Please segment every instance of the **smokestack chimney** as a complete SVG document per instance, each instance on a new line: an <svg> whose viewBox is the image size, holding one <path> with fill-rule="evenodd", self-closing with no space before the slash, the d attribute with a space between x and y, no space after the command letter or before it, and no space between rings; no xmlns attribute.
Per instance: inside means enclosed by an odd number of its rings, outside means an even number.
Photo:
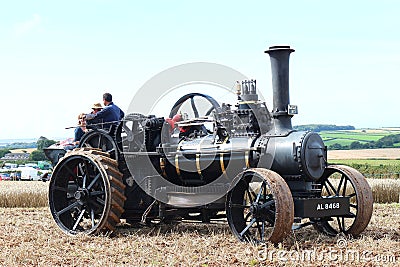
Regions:
<svg viewBox="0 0 400 267"><path fill-rule="evenodd" d="M288 114L289 96L289 61L290 53L296 51L288 46L272 46L264 52L269 54L271 63L272 80L273 94L273 116L275 120L276 130L279 132L283 132L286 130L292 130L291 119L292 116Z"/></svg>

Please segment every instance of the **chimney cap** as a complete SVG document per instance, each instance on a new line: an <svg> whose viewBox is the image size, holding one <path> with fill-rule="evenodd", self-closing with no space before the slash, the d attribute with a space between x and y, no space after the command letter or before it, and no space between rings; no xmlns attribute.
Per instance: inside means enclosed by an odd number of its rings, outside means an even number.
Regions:
<svg viewBox="0 0 400 267"><path fill-rule="evenodd" d="M270 46L268 50L265 51L265 53L269 53L273 51L282 50L290 50L288 51L292 52L296 51L289 46L289 45L278 45L274 46Z"/></svg>

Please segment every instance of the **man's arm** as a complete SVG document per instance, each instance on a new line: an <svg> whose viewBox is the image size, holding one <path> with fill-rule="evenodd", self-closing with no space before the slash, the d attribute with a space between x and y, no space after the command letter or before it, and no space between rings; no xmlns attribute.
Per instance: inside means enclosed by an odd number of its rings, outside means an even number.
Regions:
<svg viewBox="0 0 400 267"><path fill-rule="evenodd" d="M111 112L110 108L106 107L104 108L100 111L95 114L89 113L91 114L86 114L86 119L89 120L96 118L103 118L110 112Z"/></svg>

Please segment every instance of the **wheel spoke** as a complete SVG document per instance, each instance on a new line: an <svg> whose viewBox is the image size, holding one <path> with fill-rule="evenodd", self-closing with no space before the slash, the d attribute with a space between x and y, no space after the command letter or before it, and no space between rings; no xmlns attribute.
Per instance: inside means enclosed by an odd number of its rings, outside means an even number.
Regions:
<svg viewBox="0 0 400 267"><path fill-rule="evenodd" d="M339 195L338 192L327 178L326 181L326 182L331 188L337 197Z"/></svg>
<svg viewBox="0 0 400 267"><path fill-rule="evenodd" d="M344 232L346 228L345 227L345 217L341 217L342 227L342 228Z"/></svg>
<svg viewBox="0 0 400 267"><path fill-rule="evenodd" d="M262 220L262 236L261 241L264 241L265 225L265 220Z"/></svg>
<svg viewBox="0 0 400 267"><path fill-rule="evenodd" d="M95 221L93 220L95 220L94 215L95 217L94 211L95 210L91 209L91 221L92 229L95 225Z"/></svg>
<svg viewBox="0 0 400 267"><path fill-rule="evenodd" d="M323 185L323 188L327 189L326 190L327 195L330 196L332 195L331 192L327 186L325 182Z"/></svg>
<svg viewBox="0 0 400 267"><path fill-rule="evenodd" d="M192 109L194 113L195 118L198 118L199 117L199 113L194 100L194 96L193 95L190 99Z"/></svg>
<svg viewBox="0 0 400 267"><path fill-rule="evenodd" d="M103 205L104 206L105 205L105 201L102 199L97 197L96 199L96 203L97 202Z"/></svg>
<svg viewBox="0 0 400 267"><path fill-rule="evenodd" d="M263 209L268 208L272 205L274 204L274 200L272 199L270 200L269 200L262 204L260 208Z"/></svg>
<svg viewBox="0 0 400 267"><path fill-rule="evenodd" d="M357 217L356 216L356 214L355 214L351 212L350 212L348 217L353 218Z"/></svg>
<svg viewBox="0 0 400 267"><path fill-rule="evenodd" d="M339 185L338 186L337 191L340 192L340 189L343 182L344 177L343 173L340 179Z"/></svg>
<svg viewBox="0 0 400 267"><path fill-rule="evenodd" d="M343 232L344 230L342 227L342 225L340 221L340 218L338 217L336 217L340 232Z"/></svg>
<svg viewBox="0 0 400 267"><path fill-rule="evenodd" d="M98 199L89 199L88 202L88 206L92 207L91 208L95 207L93 208L98 208L102 209L103 207L105 205L96 201Z"/></svg>
<svg viewBox="0 0 400 267"><path fill-rule="evenodd" d="M241 231L239 235L242 237L243 237L243 236L249 229L254 223L255 221L256 223L256 218L253 218L247 226Z"/></svg>
<svg viewBox="0 0 400 267"><path fill-rule="evenodd" d="M254 203L253 198L249 189L248 187L246 190L250 203Z"/></svg>
<svg viewBox="0 0 400 267"><path fill-rule="evenodd" d="M92 193L91 191L89 195L92 196L96 196L103 195L106 193L103 191L92 191Z"/></svg>
<svg viewBox="0 0 400 267"><path fill-rule="evenodd" d="M87 173L83 171L82 167L80 166L82 165L79 165L82 173L83 179L82 184L82 188L85 189L86 187Z"/></svg>
<svg viewBox="0 0 400 267"><path fill-rule="evenodd" d="M266 217L266 219L270 224L272 226L274 225L275 221L274 222L275 216L275 212L271 210L268 210L267 213L269 216Z"/></svg>
<svg viewBox="0 0 400 267"><path fill-rule="evenodd" d="M264 185L264 192L263 196L264 202L267 198L266 191L266 183L262 184Z"/></svg>
<svg viewBox="0 0 400 267"><path fill-rule="evenodd" d="M234 203L230 203L229 206L229 207L234 208L250 208L250 206L248 205Z"/></svg>
<svg viewBox="0 0 400 267"><path fill-rule="evenodd" d="M112 154L110 153L116 151L114 150L116 149L112 148L108 150L105 152Z"/></svg>
<svg viewBox="0 0 400 267"><path fill-rule="evenodd" d="M209 116L214 109L215 109L214 106L211 106L207 112L204 114L207 116Z"/></svg>
<svg viewBox="0 0 400 267"><path fill-rule="evenodd" d="M78 177L79 175L79 171L82 175L83 177L84 173L82 166L82 162L78 163L78 167L77 165L78 169Z"/></svg>
<svg viewBox="0 0 400 267"><path fill-rule="evenodd" d="M358 207L358 205L354 204L350 204L350 207L357 209Z"/></svg>
<svg viewBox="0 0 400 267"><path fill-rule="evenodd" d="M54 184L51 188L51 191L59 191L66 192L68 191L67 188L55 185Z"/></svg>
<svg viewBox="0 0 400 267"><path fill-rule="evenodd" d="M73 230L75 231L77 226L78 226L85 212L85 209L83 209L80 214L74 225L72 229Z"/></svg>
<svg viewBox="0 0 400 267"><path fill-rule="evenodd" d="M263 240L263 236L262 225L261 227L259 223L261 223L257 220L256 219L257 225L257 229L259 233L260 239L262 242Z"/></svg>
<svg viewBox="0 0 400 267"><path fill-rule="evenodd" d="M263 191L263 189L264 181L260 187L260 189L256 197L255 203L256 202L257 204L259 200Z"/></svg>
<svg viewBox="0 0 400 267"><path fill-rule="evenodd" d="M85 168L86 172L83 172L82 175L84 176L83 179L83 183L82 188L86 189L84 188L86 188L86 184L89 173L89 169L90 169L88 165L88 162L86 161L83 163L85 164Z"/></svg>
<svg viewBox="0 0 400 267"><path fill-rule="evenodd" d="M57 214L57 216L59 216L64 213L80 205L81 204L77 201L69 205L63 209L59 211L55 214Z"/></svg>
<svg viewBox="0 0 400 267"><path fill-rule="evenodd" d="M353 193L347 196L347 197L351 198L357 195L355 194L357 193Z"/></svg>
<svg viewBox="0 0 400 267"><path fill-rule="evenodd" d="M93 185L97 182L101 175L100 173L96 175L96 176L92 181L87 188L89 191L91 189Z"/></svg>
<svg viewBox="0 0 400 267"><path fill-rule="evenodd" d="M74 179L77 185L78 185L78 177L68 166L64 164L64 167L67 171Z"/></svg>
<svg viewBox="0 0 400 267"><path fill-rule="evenodd" d="M251 213L250 212L246 214L245 219L245 220L243 221L248 222L248 220L251 216Z"/></svg>
<svg viewBox="0 0 400 267"><path fill-rule="evenodd" d="M345 179L343 188L343 192L342 195L345 196L346 195L347 187L347 179Z"/></svg>

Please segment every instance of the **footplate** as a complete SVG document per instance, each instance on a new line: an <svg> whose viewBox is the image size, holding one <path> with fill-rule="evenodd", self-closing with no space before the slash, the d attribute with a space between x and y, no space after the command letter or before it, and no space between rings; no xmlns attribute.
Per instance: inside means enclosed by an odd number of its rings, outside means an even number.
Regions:
<svg viewBox="0 0 400 267"><path fill-rule="evenodd" d="M350 201L348 197L337 196L339 197L329 197L301 199L294 199L295 217L311 218L315 218L337 216L343 216L350 215Z"/></svg>

